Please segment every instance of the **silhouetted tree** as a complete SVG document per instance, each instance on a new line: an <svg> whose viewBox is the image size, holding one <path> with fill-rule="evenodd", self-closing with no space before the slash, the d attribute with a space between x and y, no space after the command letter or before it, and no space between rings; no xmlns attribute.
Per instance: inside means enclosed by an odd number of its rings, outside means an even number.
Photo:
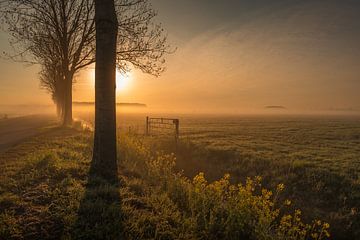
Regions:
<svg viewBox="0 0 360 240"><path fill-rule="evenodd" d="M65 93L63 83L63 78L61 66L53 62L44 65L41 70L39 74L40 76L40 87L50 93L52 97L52 99L56 106L57 110L57 114L59 118L63 118L64 111L65 105L64 99L65 97Z"/></svg>
<svg viewBox="0 0 360 240"><path fill-rule="evenodd" d="M8 31L12 35L11 43L15 53L8 55L11 59L32 64L41 64L43 69L40 74L44 74L44 69L48 69L49 60L49 56L56 56L60 63L62 73L61 78L64 93L63 120L64 125L70 124L72 120L72 85L74 81L74 75L83 68L95 62L95 45L94 0L3 0L1 8ZM117 56L117 67L122 72L129 71L132 66L141 69L143 72L157 76L164 70L164 54L169 51L169 47L166 43L166 36L164 36L162 27L158 24L154 24L153 20L156 15L148 0L114 0L114 6L117 12L118 26L118 40L116 52Z"/></svg>
<svg viewBox="0 0 360 240"><path fill-rule="evenodd" d="M115 6L117 14L118 22L117 62L118 69L122 72L127 72L133 67L137 68L148 74L159 76L164 70L164 65L165 61L164 57L166 53L174 52L167 43L167 38L161 25L154 23L154 19L157 15L156 11L153 10L148 0L115 0Z"/></svg>
<svg viewBox="0 0 360 240"><path fill-rule="evenodd" d="M2 8L2 12L9 31L12 37L11 44L14 50L14 54L8 55L11 59L32 64L42 64L42 69L41 73L43 81L45 72L47 80L58 83L55 79L49 80L50 73L55 67L58 71L59 65L61 70L61 82L64 97L63 102L63 125L71 124L72 120L72 86L74 79L74 75L81 69L93 63L94 59L93 55L95 47L95 34L93 14L94 8L93 0L8 0ZM55 57L59 63L54 66L49 66L53 61L48 60ZM55 86L50 87L55 89Z"/></svg>

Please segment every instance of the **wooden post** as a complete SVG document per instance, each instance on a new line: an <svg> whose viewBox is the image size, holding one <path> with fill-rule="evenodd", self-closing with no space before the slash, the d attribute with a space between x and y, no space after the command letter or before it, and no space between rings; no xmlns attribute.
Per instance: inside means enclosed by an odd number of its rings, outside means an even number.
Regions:
<svg viewBox="0 0 360 240"><path fill-rule="evenodd" d="M149 134L149 118L147 115L146 120L146 136L150 135Z"/></svg>
<svg viewBox="0 0 360 240"><path fill-rule="evenodd" d="M179 136L179 119L175 119L174 121L175 125L175 138L176 142L178 142Z"/></svg>

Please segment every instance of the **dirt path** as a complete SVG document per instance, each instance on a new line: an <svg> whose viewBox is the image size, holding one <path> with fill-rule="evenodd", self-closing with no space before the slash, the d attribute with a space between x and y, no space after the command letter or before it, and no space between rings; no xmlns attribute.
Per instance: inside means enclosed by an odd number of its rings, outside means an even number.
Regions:
<svg viewBox="0 0 360 240"><path fill-rule="evenodd" d="M30 115L32 116L27 116L0 120L0 152L3 152L7 150L11 147L29 138L37 135L41 132L43 128L54 125L58 122L55 117L50 115Z"/></svg>

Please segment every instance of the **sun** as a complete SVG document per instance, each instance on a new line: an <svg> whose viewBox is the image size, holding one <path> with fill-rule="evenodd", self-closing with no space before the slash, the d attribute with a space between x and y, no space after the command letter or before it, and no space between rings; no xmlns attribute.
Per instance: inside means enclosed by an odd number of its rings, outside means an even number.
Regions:
<svg viewBox="0 0 360 240"><path fill-rule="evenodd" d="M130 72L124 73L122 73L117 70L116 73L116 91L123 91L127 89L128 89L132 79L132 76Z"/></svg>
<svg viewBox="0 0 360 240"><path fill-rule="evenodd" d="M126 90L129 89L133 78L132 72L122 73L120 71L116 70L116 90L117 92L121 92ZM92 86L95 86L95 69L91 69L89 72L89 76L90 82Z"/></svg>

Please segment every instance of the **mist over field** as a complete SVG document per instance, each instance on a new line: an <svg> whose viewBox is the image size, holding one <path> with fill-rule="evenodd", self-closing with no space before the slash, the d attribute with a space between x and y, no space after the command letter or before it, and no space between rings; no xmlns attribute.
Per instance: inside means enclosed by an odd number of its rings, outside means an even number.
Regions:
<svg viewBox="0 0 360 240"><path fill-rule="evenodd" d="M127 114L140 116L144 118L147 116L191 116L194 118L200 118L206 116L212 116L220 118L223 117L231 117L231 116L240 118L244 116L252 115L260 118L269 116L278 117L280 118L286 116L293 118L299 118L299 119L315 117L329 118L330 119L334 117L345 118L360 118L360 111L353 109L326 109L319 111L298 111L286 108L269 108L269 106L260 107L255 109L249 110L228 111L220 109L212 111L200 109L196 110L182 109L175 109L161 108L150 106L117 106L117 110L120 123L122 117L126 118ZM30 115L56 115L56 109L54 105L31 105L23 104L21 105L0 105L0 116L15 117ZM92 103L86 106L78 105L73 106L74 116L83 120L93 119L95 107Z"/></svg>
<svg viewBox="0 0 360 240"><path fill-rule="evenodd" d="M198 1L172 2L164 0L157 0L152 3L159 13L157 20L162 23L168 32L169 38L176 52L167 57L166 70L159 78L150 76L135 68L117 83L122 89L117 89L117 102L143 102L154 108L164 109L169 111L239 113L255 111L262 111L265 106L274 105L285 106L290 112L321 112L330 110L359 111L359 81L360 73L356 64L360 59L360 51L357 44L360 40L359 26L357 13L359 8L358 2L353 0L340 1L336 0L297 1L277 0L270 3L266 1L229 0L224 4L217 1ZM39 70L38 66L28 67L23 70L22 66L1 59L2 84L0 99L1 104L51 103L51 98L43 91L39 89L37 74ZM94 66L92 65L77 74L73 93L75 101L94 101ZM0 36L1 45L5 52L10 50L6 33L2 32ZM20 84L25 87L19 88Z"/></svg>

